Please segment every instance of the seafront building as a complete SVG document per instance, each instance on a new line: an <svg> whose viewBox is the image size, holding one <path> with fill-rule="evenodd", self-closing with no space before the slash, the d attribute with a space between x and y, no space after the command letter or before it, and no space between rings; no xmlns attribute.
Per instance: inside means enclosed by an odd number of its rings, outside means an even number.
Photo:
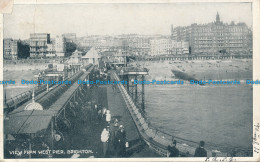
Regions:
<svg viewBox="0 0 260 162"><path fill-rule="evenodd" d="M177 42L170 39L169 37L160 35L145 35L130 34L126 35L120 35L112 37L110 36L90 36L81 38L78 40L78 44L83 47L87 47L90 48L95 47L99 52L114 51L122 50L123 53L127 53L127 55L141 56L150 55L165 55L172 54L170 55L183 54L187 54L188 52L188 42L180 41L182 42Z"/></svg>
<svg viewBox="0 0 260 162"><path fill-rule="evenodd" d="M64 57L65 53L65 37L61 35L57 35L55 39L55 48L56 56L60 57Z"/></svg>
<svg viewBox="0 0 260 162"><path fill-rule="evenodd" d="M4 57L2 58L7 59L16 60L18 57L18 41L16 40L14 40L10 38L6 39L4 39L3 42L4 42L3 47L4 50L3 51Z"/></svg>
<svg viewBox="0 0 260 162"><path fill-rule="evenodd" d="M128 42L131 52L135 55L139 55L143 56L149 54L150 50L150 40L151 38L143 36L143 37L141 36L139 37L135 37L131 39L128 40Z"/></svg>
<svg viewBox="0 0 260 162"><path fill-rule="evenodd" d="M30 35L30 57L45 57L48 53L47 49L49 48L47 47L53 47L49 44L51 44L50 34L48 33L33 33L31 34Z"/></svg>
<svg viewBox="0 0 260 162"><path fill-rule="evenodd" d="M56 41L53 37L51 40L51 43L47 44L47 52L46 56L49 57L55 57L56 56L55 43Z"/></svg>
<svg viewBox="0 0 260 162"><path fill-rule="evenodd" d="M218 13L217 13L215 22L213 22L206 24L191 24L190 26L178 27L175 28L171 27L171 36L172 40L179 41L185 41L189 42L189 49L192 54L206 55L223 54L227 53L230 54L252 54L252 30L244 23L237 23L231 22L230 24L222 22Z"/></svg>
<svg viewBox="0 0 260 162"><path fill-rule="evenodd" d="M45 57L54 57L58 56L60 57L64 57L65 49L65 37L61 35L61 36L59 35L54 38L51 39L51 38L49 33L34 33L30 35L30 57L34 58Z"/></svg>
<svg viewBox="0 0 260 162"><path fill-rule="evenodd" d="M169 39L152 39L150 45L151 43L150 54L150 55L154 56L161 55L176 55L189 54L189 46L188 42L180 41L179 42Z"/></svg>
<svg viewBox="0 0 260 162"><path fill-rule="evenodd" d="M168 56L191 55L205 56L226 55L238 56L241 55L252 55L252 30L244 23L223 23L220 18L220 15L217 13L215 21L207 24L191 24L190 26L178 27L173 28L173 24L171 27L171 36L161 35L149 35L125 34L113 36L105 35L102 36L98 35L91 35L84 37L77 38L75 33L67 33L57 36L52 39L51 38L49 33L34 33L30 34L30 39L28 40L30 47L30 58L55 57L64 57L66 50L66 42L69 42L77 44L78 49L85 52L93 47L99 52L101 53L121 50L124 55L133 56L143 56L147 55L154 56ZM4 39L4 59L17 59L18 53L17 41L10 39Z"/></svg>

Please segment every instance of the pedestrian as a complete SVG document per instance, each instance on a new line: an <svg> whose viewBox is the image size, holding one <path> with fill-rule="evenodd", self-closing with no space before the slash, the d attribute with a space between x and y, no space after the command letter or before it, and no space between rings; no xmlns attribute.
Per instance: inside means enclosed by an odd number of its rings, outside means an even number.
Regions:
<svg viewBox="0 0 260 162"><path fill-rule="evenodd" d="M106 113L106 121L109 125L111 120L111 115L109 110L107 110Z"/></svg>
<svg viewBox="0 0 260 162"><path fill-rule="evenodd" d="M117 87L115 83L114 86L114 91L117 92Z"/></svg>
<svg viewBox="0 0 260 162"><path fill-rule="evenodd" d="M101 140L103 144L103 156L106 157L107 157L108 148L110 135L109 125L105 128L104 128L101 134Z"/></svg>
<svg viewBox="0 0 260 162"><path fill-rule="evenodd" d="M96 113L98 110L98 105L96 103L94 106Z"/></svg>
<svg viewBox="0 0 260 162"><path fill-rule="evenodd" d="M107 107L103 107L102 112L102 118L105 118L107 109L105 108Z"/></svg>
<svg viewBox="0 0 260 162"><path fill-rule="evenodd" d="M116 85L112 84L112 91L115 92L115 86Z"/></svg>
<svg viewBox="0 0 260 162"><path fill-rule="evenodd" d="M90 103L89 101L86 107L87 113L87 122L88 124L91 123L91 108Z"/></svg>
<svg viewBox="0 0 260 162"><path fill-rule="evenodd" d="M96 103L94 106L94 119L97 120L98 116L98 105Z"/></svg>
<svg viewBox="0 0 260 162"><path fill-rule="evenodd" d="M178 157L179 155L179 151L176 147L176 145L177 141L175 140L171 143L172 144L168 146L167 149L167 157Z"/></svg>
<svg viewBox="0 0 260 162"><path fill-rule="evenodd" d="M126 133L122 124L121 126L120 124L119 129L116 135L116 143L117 143L116 148L117 152L116 150L118 156L121 157L125 157L126 155Z"/></svg>
<svg viewBox="0 0 260 162"><path fill-rule="evenodd" d="M119 129L119 126L118 121L116 118L114 121L114 124L111 128L111 147L115 154L116 150L116 144L117 146L116 137L117 133Z"/></svg>
<svg viewBox="0 0 260 162"><path fill-rule="evenodd" d="M116 84L115 83L114 88L115 92L118 93L119 92Z"/></svg>
<svg viewBox="0 0 260 162"><path fill-rule="evenodd" d="M93 123L95 118L94 117L94 107L93 102L91 102L89 103L90 113L90 117L91 123Z"/></svg>
<svg viewBox="0 0 260 162"><path fill-rule="evenodd" d="M102 110L99 105L98 110L98 122L100 122L102 118Z"/></svg>
<svg viewBox="0 0 260 162"><path fill-rule="evenodd" d="M195 156L196 157L207 157L207 152L204 148L205 142L204 141L200 141L199 146L200 147L196 148L194 157Z"/></svg>

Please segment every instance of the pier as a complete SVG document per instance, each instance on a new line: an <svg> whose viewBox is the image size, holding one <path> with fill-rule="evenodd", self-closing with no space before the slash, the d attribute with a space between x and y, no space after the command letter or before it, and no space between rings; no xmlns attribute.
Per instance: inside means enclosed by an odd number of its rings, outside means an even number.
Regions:
<svg viewBox="0 0 260 162"><path fill-rule="evenodd" d="M183 60L208 60L219 59L223 60L230 59L252 59L252 55L248 54L243 54L239 55L183 55L177 56L179 55L173 56L153 56L137 57L136 59L139 61L166 61Z"/></svg>
<svg viewBox="0 0 260 162"><path fill-rule="evenodd" d="M126 133L126 139L129 144L126 157L150 157L167 156L167 148L174 140L178 140L176 148L180 150L180 156L185 157L192 157L199 142L189 141L160 130L155 127L148 122L144 113L144 86L142 86L142 91L138 90L141 95L137 95L137 91L137 86L117 84L116 89L112 89L112 85L88 85L78 84L76 80L91 80L102 79L97 76L97 67L91 65L81 69L77 67L70 76L71 85L60 85L54 86L47 90L47 87L41 87L32 92L30 91L6 102L6 113L4 123L5 145L5 156L8 158L32 158L39 157L39 155L27 154L23 156L10 154L7 150L25 149L33 151L36 147L36 143L43 142L53 152L49 152L42 158L69 158L76 156L80 158L95 157L103 157L102 146L100 139L101 132L107 125L106 120L99 120L97 116L97 112L94 108L96 104L101 108L106 108L110 110L112 119L110 125L112 126L115 119L119 120L119 124L124 126ZM143 80L144 76L148 74L148 70L130 67L128 68L124 67L108 71L110 80L119 81L126 78L129 83L131 77L136 78L139 74ZM213 150L206 150L209 157L221 157L234 156L231 154ZM79 153L72 150L88 150L87 153ZM55 150L62 150L68 153L56 154ZM108 157L116 157L112 152ZM19 148L13 148L9 146L16 146ZM137 102L140 97L142 102ZM17 142L19 144L11 145Z"/></svg>

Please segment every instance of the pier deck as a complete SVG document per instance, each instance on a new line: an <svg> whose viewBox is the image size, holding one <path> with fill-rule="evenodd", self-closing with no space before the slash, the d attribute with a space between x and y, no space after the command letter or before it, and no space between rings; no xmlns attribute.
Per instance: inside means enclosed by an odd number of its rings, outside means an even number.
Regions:
<svg viewBox="0 0 260 162"><path fill-rule="evenodd" d="M112 117L112 120L113 122L115 117L116 118L119 120L119 124L121 124L124 126L126 133L126 137L129 142L137 140L141 139L140 138L138 131L132 118L126 107L126 105L123 99L121 94L118 89L114 92L113 92L112 88L113 87L108 85L107 88L108 106L109 110L110 109Z"/></svg>
<svg viewBox="0 0 260 162"><path fill-rule="evenodd" d="M152 150L142 141L137 128L128 110L125 102L119 90L120 89L116 89L114 93L111 85L106 85L107 90L107 94L108 108L110 109L112 117L113 122L115 117L119 120L119 124L122 124L125 128L127 141L129 142L129 146L130 146L127 150L127 157L133 158L142 157L161 157L161 156Z"/></svg>

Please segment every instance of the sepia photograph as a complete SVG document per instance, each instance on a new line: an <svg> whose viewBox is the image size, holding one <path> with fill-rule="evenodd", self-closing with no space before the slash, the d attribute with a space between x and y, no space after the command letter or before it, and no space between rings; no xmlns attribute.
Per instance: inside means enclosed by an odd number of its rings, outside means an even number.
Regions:
<svg viewBox="0 0 260 162"><path fill-rule="evenodd" d="M2 95L3 113L2 117L3 127L1 134L3 145L1 149L4 160L25 159L51 159L118 158L139 160L144 158L161 160L214 161L239 161L239 158L248 158L252 161L259 161L259 132L260 126L256 109L256 91L260 83L255 72L257 64L255 43L260 41L254 28L259 22L259 10L254 10L260 1L230 1L176 2L164 1L137 3L124 2L98 3L61 3L42 3L35 1L28 3L18 3L14 1L11 12L3 14L2 58L3 66L1 83L3 87Z"/></svg>

